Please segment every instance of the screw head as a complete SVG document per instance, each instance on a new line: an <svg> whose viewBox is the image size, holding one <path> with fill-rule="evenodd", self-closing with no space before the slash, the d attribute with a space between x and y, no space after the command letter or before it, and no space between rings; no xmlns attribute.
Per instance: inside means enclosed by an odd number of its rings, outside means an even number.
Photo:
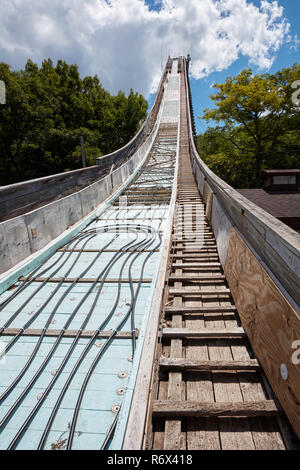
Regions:
<svg viewBox="0 0 300 470"><path fill-rule="evenodd" d="M280 367L281 376L283 380L287 380L288 378L289 373L288 372L288 368L286 364L282 363Z"/></svg>
<svg viewBox="0 0 300 470"><path fill-rule="evenodd" d="M44 393L40 393L37 395L37 399L38 401L42 398L43 394Z"/></svg>
<svg viewBox="0 0 300 470"><path fill-rule="evenodd" d="M120 395L124 395L126 390L124 387L120 387L117 391L117 394Z"/></svg>
<svg viewBox="0 0 300 470"><path fill-rule="evenodd" d="M114 405L111 410L112 410L112 412L116 414L117 413L118 413L120 409L120 405Z"/></svg>
<svg viewBox="0 0 300 470"><path fill-rule="evenodd" d="M128 375L128 373L126 371L122 371L118 373L118 377L124 379L122 378L126 378Z"/></svg>

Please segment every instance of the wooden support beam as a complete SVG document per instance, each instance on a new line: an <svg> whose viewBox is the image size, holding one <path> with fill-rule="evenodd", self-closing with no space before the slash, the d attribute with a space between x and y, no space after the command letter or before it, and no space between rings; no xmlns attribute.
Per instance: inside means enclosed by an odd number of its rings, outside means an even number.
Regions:
<svg viewBox="0 0 300 470"><path fill-rule="evenodd" d="M159 367L170 370L179 370L184 371L188 370L201 371L211 371L215 370L222 371L231 371L244 370L246 371L259 369L259 365L256 359L252 359L241 361L208 361L188 359L175 358L171 358L161 357L159 361Z"/></svg>
<svg viewBox="0 0 300 470"><path fill-rule="evenodd" d="M209 418L216 417L229 417L233 418L267 416L277 416L282 413L277 407L273 400L265 400L267 401L253 402L225 402L211 403L183 401L154 401L152 411L154 416L164 417L169 419L172 418L178 419L180 417L197 417L195 418L205 417Z"/></svg>
<svg viewBox="0 0 300 470"><path fill-rule="evenodd" d="M243 328L237 328L226 328L222 329L212 328L195 329L181 328L163 328L163 334L165 338L182 338L186 337L193 338L219 338L240 337L244 337L245 335Z"/></svg>

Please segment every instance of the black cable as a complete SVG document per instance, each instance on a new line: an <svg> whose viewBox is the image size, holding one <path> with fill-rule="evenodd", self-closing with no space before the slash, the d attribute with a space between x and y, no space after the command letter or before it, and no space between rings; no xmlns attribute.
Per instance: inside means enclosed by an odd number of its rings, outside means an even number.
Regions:
<svg viewBox="0 0 300 470"><path fill-rule="evenodd" d="M146 239L141 242L137 243L134 251L128 255L124 261L120 270L118 281L118 289L116 298L113 306L109 313L103 322L102 322L94 333L92 337L85 347L69 375L67 380L62 389L53 409L50 417L44 430L43 435L40 441L39 445L38 450L41 450L44 446L46 439L51 427L53 421L58 410L60 404L67 390L69 385L82 361L90 349L95 339L114 314L119 301L121 289L121 284L122 274L125 266L128 260L140 246L146 242ZM93 309L95 306L95 301L91 308Z"/></svg>
<svg viewBox="0 0 300 470"><path fill-rule="evenodd" d="M114 419L112 424L109 429L107 433L104 441L100 449L101 450L105 450L114 433L117 423L120 412L121 406L120 404L120 407Z"/></svg>
<svg viewBox="0 0 300 470"><path fill-rule="evenodd" d="M0 355L0 361L4 355L8 352L22 334L26 328L27 328L35 321L38 316L44 309L51 300L51 296L49 296L31 318L23 325L6 346L5 351L2 351ZM26 300L7 321L1 329L0 334L6 329L24 308L31 299L44 287L51 277L53 277L63 265L66 262L64 262L48 277L44 280L41 284ZM73 251L76 247L80 241L79 239L77 243L74 247L72 251L68 253L67 261L74 251ZM62 283L61 280L55 290L56 292Z"/></svg>
<svg viewBox="0 0 300 470"><path fill-rule="evenodd" d="M53 255L54 254L50 254L48 258L47 258L38 266L32 271L28 275L20 284L9 297L0 303L0 311L2 311L5 306L9 303L21 292L25 289L30 286L31 283L35 281L36 277L32 277L32 275L39 271L40 268L46 264ZM39 277L44 274L54 266L58 263L65 253L69 245L75 240L73 236L72 239L64 245L64 250L55 262L39 273ZM4 328L0 328L0 333L2 333Z"/></svg>
<svg viewBox="0 0 300 470"><path fill-rule="evenodd" d="M108 339L103 344L90 367L88 372L85 377L84 381L82 385L73 415L73 418L71 423L69 436L67 444L67 450L71 450L75 431L76 425L81 404L83 396L85 392L86 387L93 372L99 360L103 354L113 338L116 334L122 327L127 320L135 303L136 302L132 302L126 314L119 324L112 332ZM141 284L142 276L145 264L148 258L147 256L145 260L144 259L142 270L140 276L139 285ZM133 295L137 296L139 290ZM150 245L154 242L151 240ZM151 231L153 232L152 226ZM136 258L140 255L138 254Z"/></svg>
<svg viewBox="0 0 300 470"><path fill-rule="evenodd" d="M14 380L0 397L0 403L1 403L22 378L36 356L37 352L38 352L44 337L58 308L61 304L70 291L78 281L80 279L84 276L93 265L106 248L113 242L116 237L115 237L106 245L102 249L88 266L81 274L80 276L76 278L60 298L57 302L49 317L48 318L37 343L34 348L34 349L25 365ZM71 267L65 275L63 281L67 276L77 261L79 257L82 253L86 245L94 236L93 234L83 245L79 253ZM1 428L1 421L0 423L0 430Z"/></svg>
<svg viewBox="0 0 300 470"><path fill-rule="evenodd" d="M5 425L7 421L10 417L12 412L17 408L28 391L35 382L57 348L64 333L73 319L78 310L83 303L88 294L83 298L80 303L73 312L71 316L67 321L64 326L52 347L50 351L47 355L42 364L37 371L34 376L24 390L23 390L21 395L10 409L2 419L0 423L0 429ZM107 266L106 266L99 276L100 277L105 270ZM88 293L90 292L97 280L93 284L92 288L89 289ZM132 243L130 241L129 245ZM83 324L86 322L84 320ZM108 242L111 243L112 241Z"/></svg>
<svg viewBox="0 0 300 470"><path fill-rule="evenodd" d="M38 403L35 406L25 421L15 437L7 449L13 449L30 423L33 418L52 388L52 387L59 376L74 349L81 334L83 328L79 329L75 338L69 349L67 354L64 358L56 374L53 378L50 383L47 387ZM65 329L63 329L60 334L52 348L39 370L31 381L28 387L30 387L37 377L37 373L38 375L50 358L57 346L64 333ZM87 297L97 281L102 275L103 271L102 271L85 296L85 299L81 299L80 305L77 306L75 310L77 312L83 302ZM125 253L124 248L118 252L108 264L109 265L113 264L114 258L122 256ZM133 242L132 241L124 246L128 249ZM112 266L106 271L106 276L111 268ZM104 278L100 286L103 286ZM67 323L68 324L72 321L69 319ZM84 323L85 323L89 320L87 318ZM111 227L115 230L115 226Z"/></svg>

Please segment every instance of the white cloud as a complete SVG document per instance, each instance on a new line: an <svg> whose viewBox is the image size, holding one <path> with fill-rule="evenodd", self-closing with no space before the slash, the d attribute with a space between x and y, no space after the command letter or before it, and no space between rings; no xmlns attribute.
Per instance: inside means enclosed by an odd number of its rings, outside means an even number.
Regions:
<svg viewBox="0 0 300 470"><path fill-rule="evenodd" d="M146 94L154 90L157 85L161 71L161 52L164 60L169 55L185 55L189 52L192 57L191 73L195 79L208 75L210 72L224 70L242 55L247 57L250 63L267 70L272 64L277 52L283 43L291 40L289 32L290 26L284 15L284 11L277 1L262 0L259 8L249 0L163 0L155 3L162 6L159 11L149 9L144 0L42 0L0 0L0 60L7 62L16 68L23 67L28 57L37 62L49 57L55 60L62 58L69 62L78 63L82 75L97 74L105 87L114 93L120 89L127 91L131 87Z"/></svg>

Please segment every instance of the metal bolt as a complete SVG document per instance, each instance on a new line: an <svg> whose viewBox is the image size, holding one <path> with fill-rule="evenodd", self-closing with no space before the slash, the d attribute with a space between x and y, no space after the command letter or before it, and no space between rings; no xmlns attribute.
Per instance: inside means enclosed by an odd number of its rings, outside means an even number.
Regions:
<svg viewBox="0 0 300 470"><path fill-rule="evenodd" d="M124 395L126 390L124 387L122 387L118 389L117 392L118 395Z"/></svg>
<svg viewBox="0 0 300 470"><path fill-rule="evenodd" d="M120 409L120 405L114 405L111 410L112 410L112 412L116 414L117 413L118 413Z"/></svg>
<svg viewBox="0 0 300 470"><path fill-rule="evenodd" d="M102 342L98 342L94 344L96 345L95 346L99 348L100 347L102 346Z"/></svg>
<svg viewBox="0 0 300 470"><path fill-rule="evenodd" d="M52 370L51 373L52 376L55 376L57 372L57 370Z"/></svg>
<svg viewBox="0 0 300 470"><path fill-rule="evenodd" d="M124 371L122 371L118 373L118 377L121 378L126 378L128 375L128 373Z"/></svg>
<svg viewBox="0 0 300 470"><path fill-rule="evenodd" d="M129 362L133 362L133 357L131 354L128 358L128 360Z"/></svg>
<svg viewBox="0 0 300 470"><path fill-rule="evenodd" d="M281 376L283 380L287 380L288 378L288 374L289 376L287 365L283 363L284 364L281 364L280 368Z"/></svg>
<svg viewBox="0 0 300 470"><path fill-rule="evenodd" d="M44 393L39 393L37 396L37 400L40 400L42 398L43 394Z"/></svg>

